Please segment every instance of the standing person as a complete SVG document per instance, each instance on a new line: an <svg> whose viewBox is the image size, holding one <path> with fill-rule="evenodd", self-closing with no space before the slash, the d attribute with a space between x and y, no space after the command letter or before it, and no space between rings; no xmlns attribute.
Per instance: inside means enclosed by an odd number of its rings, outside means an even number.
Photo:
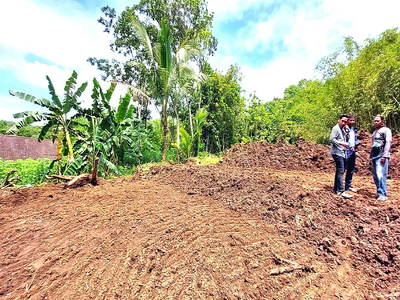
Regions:
<svg viewBox="0 0 400 300"><path fill-rule="evenodd" d="M332 146L330 153L335 161L336 169L335 177L334 182L334 192L339 195L350 200L353 196L345 192L343 186L343 176L345 168L346 151L349 146L347 139L346 133L344 132L344 128L348 120L347 115L343 114L338 118L338 123L332 129L330 136L330 142Z"/></svg>
<svg viewBox="0 0 400 300"><path fill-rule="evenodd" d="M357 133L355 127L354 128L355 122L355 118L353 114L349 114L351 115L348 115L348 121L346 126L348 129L348 139L349 147L347 148L347 152L345 164L346 171L345 184L345 191L356 193L357 191L356 189L352 187L352 183L353 175L355 167L356 159L356 147L358 143L357 140Z"/></svg>
<svg viewBox="0 0 400 300"><path fill-rule="evenodd" d="M377 115L374 119L374 124L375 130L372 136L372 147L371 152L372 174L377 190L378 201L383 202L387 200L387 182L388 168L390 156L390 150L392 139L392 133L390 129L384 125L384 119L382 115Z"/></svg>

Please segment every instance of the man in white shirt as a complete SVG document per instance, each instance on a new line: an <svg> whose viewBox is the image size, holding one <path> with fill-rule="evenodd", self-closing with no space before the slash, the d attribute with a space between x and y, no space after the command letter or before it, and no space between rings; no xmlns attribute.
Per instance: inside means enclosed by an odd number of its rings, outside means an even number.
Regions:
<svg viewBox="0 0 400 300"><path fill-rule="evenodd" d="M355 168L356 158L356 147L358 143L357 138L357 133L355 127L354 128L355 122L355 118L353 114L349 114L348 117L347 125L348 129L348 140L349 146L347 149L346 161L345 162L346 168L345 187L345 191L352 192L356 193L358 191L352 187L352 181Z"/></svg>

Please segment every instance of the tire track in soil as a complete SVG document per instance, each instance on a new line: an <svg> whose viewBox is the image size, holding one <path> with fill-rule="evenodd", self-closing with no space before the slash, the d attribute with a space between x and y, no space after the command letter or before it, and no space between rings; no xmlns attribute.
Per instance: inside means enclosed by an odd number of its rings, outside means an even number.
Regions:
<svg viewBox="0 0 400 300"><path fill-rule="evenodd" d="M187 194L153 180L143 180L133 181L124 179L119 181L103 181L96 187L87 186L73 190L64 190L57 186L48 186L23 190L15 194L4 192L0 201L0 231L0 299L241 299L298 299L303 296L309 299L331 298L345 290L343 299L360 299L364 297L356 292L357 285L345 281L356 272L348 265L333 269L316 260L313 248L303 244L295 243L288 244L278 227L246 213L232 211L222 203L211 198ZM269 271L279 266L271 253L303 265L314 266L315 272L296 271L278 276L270 276ZM340 270L343 274L340 282L337 274ZM356 284L364 284L362 280Z"/></svg>

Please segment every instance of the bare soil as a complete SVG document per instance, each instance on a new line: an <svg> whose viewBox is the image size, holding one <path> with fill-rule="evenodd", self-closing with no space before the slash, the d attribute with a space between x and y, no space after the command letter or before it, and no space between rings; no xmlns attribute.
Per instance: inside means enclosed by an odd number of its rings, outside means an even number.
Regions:
<svg viewBox="0 0 400 300"><path fill-rule="evenodd" d="M357 162L359 169L354 179L354 186L359 191L352 200L346 200L332 193L334 170L326 148L305 142L294 146L281 143L277 145L255 144L234 147L219 164L212 166L174 165L153 168L145 175L99 182L97 186L88 185L74 189L64 189L61 183L26 189L0 191L0 299L400 299L400 179L394 170L388 183L389 201L379 204L374 197L375 187L362 159ZM390 163L397 159L396 153Z"/></svg>

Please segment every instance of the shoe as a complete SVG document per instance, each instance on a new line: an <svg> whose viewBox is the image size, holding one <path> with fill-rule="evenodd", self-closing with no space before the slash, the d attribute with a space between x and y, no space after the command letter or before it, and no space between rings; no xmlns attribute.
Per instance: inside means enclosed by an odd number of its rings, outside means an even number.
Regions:
<svg viewBox="0 0 400 300"><path fill-rule="evenodd" d="M357 193L357 190L351 187L349 188L345 191L354 192L352 193Z"/></svg>
<svg viewBox="0 0 400 300"><path fill-rule="evenodd" d="M388 198L387 197L382 195L383 196L379 196L378 198L378 202L384 202L388 200Z"/></svg>
<svg viewBox="0 0 400 300"><path fill-rule="evenodd" d="M343 192L340 194L343 198L348 199L354 198L353 197L353 196L345 192Z"/></svg>

